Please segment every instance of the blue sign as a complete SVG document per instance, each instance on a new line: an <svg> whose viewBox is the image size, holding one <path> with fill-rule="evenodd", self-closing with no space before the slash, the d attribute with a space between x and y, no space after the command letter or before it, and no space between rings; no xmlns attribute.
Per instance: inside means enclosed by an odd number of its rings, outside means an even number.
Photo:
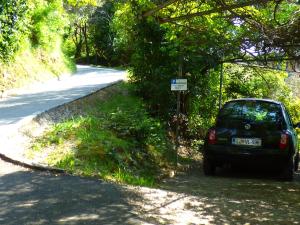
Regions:
<svg viewBox="0 0 300 225"><path fill-rule="evenodd" d="M187 89L187 79L171 79L171 90L174 91L186 91Z"/></svg>

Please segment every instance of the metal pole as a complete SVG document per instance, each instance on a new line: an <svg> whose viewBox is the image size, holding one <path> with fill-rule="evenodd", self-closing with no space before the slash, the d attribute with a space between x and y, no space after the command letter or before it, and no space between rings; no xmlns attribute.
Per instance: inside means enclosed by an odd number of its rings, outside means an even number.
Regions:
<svg viewBox="0 0 300 225"><path fill-rule="evenodd" d="M219 96L219 110L221 109L222 103L222 94L223 80L223 61L221 65L220 79L220 83Z"/></svg>
<svg viewBox="0 0 300 225"><path fill-rule="evenodd" d="M179 135L180 125L179 121L180 109L180 91L178 91L177 94L177 103L176 120L176 144L175 142L176 148L176 169L178 166L178 159L179 143Z"/></svg>
<svg viewBox="0 0 300 225"><path fill-rule="evenodd" d="M176 119L176 141L175 145L176 149L176 169L178 166L178 157L179 145L180 133L179 135L180 127L180 123L179 119L180 115L180 99L181 91L178 91L177 94L177 102ZM179 78L181 78L183 73L183 67L182 56L180 56L180 60L179 64L178 73Z"/></svg>

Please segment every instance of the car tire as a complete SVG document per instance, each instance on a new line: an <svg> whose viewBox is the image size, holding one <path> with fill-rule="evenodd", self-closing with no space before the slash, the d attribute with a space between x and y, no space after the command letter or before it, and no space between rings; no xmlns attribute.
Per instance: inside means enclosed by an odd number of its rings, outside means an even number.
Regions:
<svg viewBox="0 0 300 225"><path fill-rule="evenodd" d="M296 171L297 171L299 167L299 161L300 155L299 157L299 153L298 151L295 158L294 169Z"/></svg>
<svg viewBox="0 0 300 225"><path fill-rule="evenodd" d="M204 156L203 161L203 170L205 175L207 176L211 176L215 175L216 167L214 163L213 164L212 160L208 159L206 156Z"/></svg>
<svg viewBox="0 0 300 225"><path fill-rule="evenodd" d="M294 168L295 170L294 160L290 159L292 160L289 160L287 164L285 166L283 170L282 177L283 180L286 181L292 181L294 177Z"/></svg>

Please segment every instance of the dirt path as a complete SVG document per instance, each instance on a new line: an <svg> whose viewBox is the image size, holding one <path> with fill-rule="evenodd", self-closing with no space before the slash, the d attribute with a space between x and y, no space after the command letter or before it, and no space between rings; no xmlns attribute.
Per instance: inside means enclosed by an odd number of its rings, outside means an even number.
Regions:
<svg viewBox="0 0 300 225"><path fill-rule="evenodd" d="M247 179L224 177L208 178L192 175L190 176L180 176L175 179L168 181L161 190L157 190L142 188L137 188L140 195L140 201L131 200L131 204L135 205L146 218L149 222L157 221L162 224L262 224L299 224L300 218L300 185L296 183L290 184L268 180Z"/></svg>
<svg viewBox="0 0 300 225"><path fill-rule="evenodd" d="M224 169L219 171L217 177L205 177L200 168L188 174L182 174L170 179L165 180L160 186L160 190L156 189L136 188L140 198L138 201L132 200L131 204L136 206L149 222L158 222L162 224L299 224L300 220L300 174L298 171L294 182L282 182L275 179L273 173L263 173L247 171L239 172Z"/></svg>

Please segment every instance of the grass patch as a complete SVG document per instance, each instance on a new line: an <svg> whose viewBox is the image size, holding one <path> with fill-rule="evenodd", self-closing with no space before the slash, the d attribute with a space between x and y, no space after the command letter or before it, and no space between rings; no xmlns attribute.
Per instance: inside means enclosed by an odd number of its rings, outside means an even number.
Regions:
<svg viewBox="0 0 300 225"><path fill-rule="evenodd" d="M76 174L88 176L98 176L105 179L132 184L148 186L153 186L157 177L161 174L161 169L169 167L174 158L171 150L171 146L166 134L165 126L157 119L151 117L146 110L144 105L141 99L131 94L130 89L130 84L119 84L119 91L106 101L99 101L91 105L85 107L89 109L84 116L78 116L67 121L55 125L41 137L37 138L31 149L29 154L32 155L48 152L46 160L49 165L59 167Z"/></svg>

